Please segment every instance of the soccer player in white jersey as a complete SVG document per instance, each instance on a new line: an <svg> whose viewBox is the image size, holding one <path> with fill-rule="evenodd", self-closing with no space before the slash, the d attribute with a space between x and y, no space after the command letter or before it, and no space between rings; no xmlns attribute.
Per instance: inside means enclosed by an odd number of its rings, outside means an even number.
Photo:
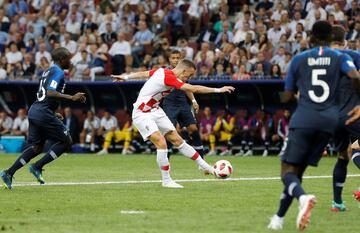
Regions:
<svg viewBox="0 0 360 233"><path fill-rule="evenodd" d="M186 143L177 132L173 125L159 105L163 97L170 93L172 89L180 89L184 91L189 91L195 93L231 93L235 88L230 86L225 86L221 88L213 88L197 85L193 85L185 83L195 73L196 69L195 65L190 60L182 60L174 69L170 70L161 68L154 70L123 75L112 76L115 81L123 81L133 79L145 79L150 77L143 86L136 101L133 105L134 107L132 117L134 126L138 129L144 140L149 140L157 147L157 162L160 168L162 176L162 186L169 188L184 188L172 180L169 173L170 169L167 153L168 153L166 140L172 143L178 149L180 153L193 160L204 170L208 173L213 174L214 170L212 166L205 162L199 155L196 150Z"/></svg>

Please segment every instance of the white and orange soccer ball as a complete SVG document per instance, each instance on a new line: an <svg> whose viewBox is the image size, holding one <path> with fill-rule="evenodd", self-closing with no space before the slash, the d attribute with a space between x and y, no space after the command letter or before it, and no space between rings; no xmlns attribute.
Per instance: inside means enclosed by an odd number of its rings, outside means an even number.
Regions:
<svg viewBox="0 0 360 233"><path fill-rule="evenodd" d="M216 177L224 179L229 178L233 171L233 170L232 166L230 162L226 160L218 160L214 165L214 172Z"/></svg>

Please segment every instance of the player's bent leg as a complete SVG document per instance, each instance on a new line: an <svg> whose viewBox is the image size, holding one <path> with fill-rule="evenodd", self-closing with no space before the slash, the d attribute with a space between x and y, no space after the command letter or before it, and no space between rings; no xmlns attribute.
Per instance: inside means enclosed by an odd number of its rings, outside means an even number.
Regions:
<svg viewBox="0 0 360 233"><path fill-rule="evenodd" d="M190 158L196 162L205 172L210 174L214 174L214 168L202 159L198 152L192 147L185 142L176 131L170 131L165 135L166 139L170 141L179 151L181 153L187 157Z"/></svg>
<svg viewBox="0 0 360 233"><path fill-rule="evenodd" d="M132 133L130 131L126 131L125 133L124 131L125 137L122 153L124 155L130 153L129 149L130 143L132 140Z"/></svg>
<svg viewBox="0 0 360 233"><path fill-rule="evenodd" d="M112 139L113 138L115 133L111 131L107 133L106 133L104 142L102 150L101 150L96 154L100 155L104 154L108 154L108 148L110 147Z"/></svg>
<svg viewBox="0 0 360 233"><path fill-rule="evenodd" d="M210 134L209 137L210 150L207 154L207 156L217 155L216 154L216 149L215 151L216 143L216 136L214 134Z"/></svg>
<svg viewBox="0 0 360 233"><path fill-rule="evenodd" d="M161 131L157 131L155 132L149 136L149 140L154 144L157 149L157 162L161 172L162 178L162 186L168 188L182 188L184 187L180 185L173 181L171 177L170 176L170 165L167 154L168 154L167 145L166 141L164 137L160 132Z"/></svg>
<svg viewBox="0 0 360 233"><path fill-rule="evenodd" d="M187 127L188 131L188 132L192 140L194 148L200 155L203 159L204 157L204 150L200 135L199 130L196 124L191 124Z"/></svg>

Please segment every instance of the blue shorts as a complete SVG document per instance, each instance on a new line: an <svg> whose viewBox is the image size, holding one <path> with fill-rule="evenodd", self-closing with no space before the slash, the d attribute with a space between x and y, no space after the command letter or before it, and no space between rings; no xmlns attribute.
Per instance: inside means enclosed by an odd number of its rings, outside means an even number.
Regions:
<svg viewBox="0 0 360 233"><path fill-rule="evenodd" d="M331 136L328 132L304 128L293 128L290 129L287 141L285 143L285 149L283 154L281 158L282 161L290 164L301 165L306 165L317 166L322 156L322 153L328 142Z"/></svg>
<svg viewBox="0 0 360 233"><path fill-rule="evenodd" d="M348 118L348 116L345 116L340 119L338 128L337 129L334 138L335 151L340 152L347 150L348 147L351 142L351 139L360 139L360 122L359 120L350 125L345 125L345 122Z"/></svg>
<svg viewBox="0 0 360 233"><path fill-rule="evenodd" d="M190 105L186 104L185 106L180 107L176 107L167 105L163 105L163 109L166 114L174 126L176 127L176 123L180 123L179 124L182 129L183 127L187 127L192 124L197 124L196 118L195 117L191 109Z"/></svg>
<svg viewBox="0 0 360 233"><path fill-rule="evenodd" d="M30 145L40 145L44 144L46 140L49 140L57 142L59 141L64 143L69 141L70 140L71 142L71 138L70 134L63 123L55 116L51 117L53 118L47 120L46 122L37 120L35 119L29 118L29 133L28 138L27 140Z"/></svg>

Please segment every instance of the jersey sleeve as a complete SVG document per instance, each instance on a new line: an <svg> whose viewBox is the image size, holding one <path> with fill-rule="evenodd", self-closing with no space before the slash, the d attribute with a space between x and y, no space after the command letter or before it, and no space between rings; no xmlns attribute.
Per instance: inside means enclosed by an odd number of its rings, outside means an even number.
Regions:
<svg viewBox="0 0 360 233"><path fill-rule="evenodd" d="M149 71L150 78L154 73L155 73L157 69L153 69Z"/></svg>
<svg viewBox="0 0 360 233"><path fill-rule="evenodd" d="M352 58L348 55L347 54L343 54L341 61L341 72L345 73L345 74L353 70L357 70L357 69Z"/></svg>
<svg viewBox="0 0 360 233"><path fill-rule="evenodd" d="M166 70L164 71L165 73L164 82L166 86L175 87L173 88L180 89L185 83L183 82L174 75L171 71Z"/></svg>
<svg viewBox="0 0 360 233"><path fill-rule="evenodd" d="M285 91L290 91L295 92L297 90L296 83L295 71L296 69L296 61L297 60L293 59L290 64L289 67L286 77L285 82Z"/></svg>
<svg viewBox="0 0 360 233"><path fill-rule="evenodd" d="M53 73L49 78L49 81L47 83L46 90L54 90L56 91L58 86L63 78L64 80L64 75L63 71L56 69L55 70L54 68Z"/></svg>

